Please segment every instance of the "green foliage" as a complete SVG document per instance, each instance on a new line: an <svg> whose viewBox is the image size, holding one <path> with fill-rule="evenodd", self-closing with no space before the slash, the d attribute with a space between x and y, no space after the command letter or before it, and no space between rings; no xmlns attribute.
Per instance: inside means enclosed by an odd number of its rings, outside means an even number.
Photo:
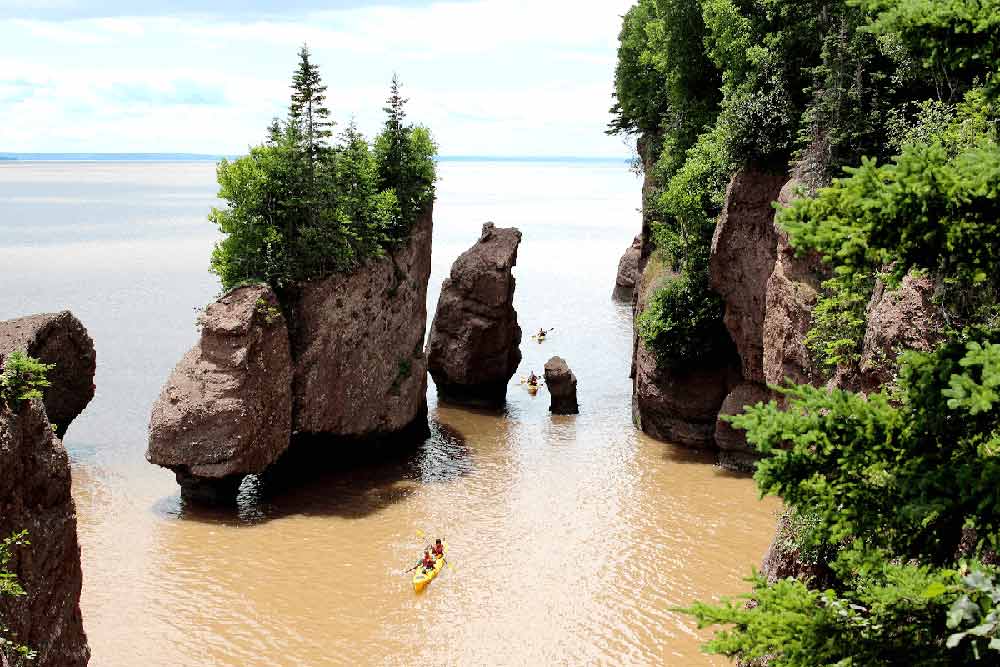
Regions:
<svg viewBox="0 0 1000 667"><path fill-rule="evenodd" d="M916 54L927 73L938 83L939 97L955 99L976 82L986 84L991 96L995 96L1000 81L996 67L1000 60L1000 0L853 0L854 4L862 6L877 16L871 27L872 32L884 35L897 35L912 53Z"/></svg>
<svg viewBox="0 0 1000 667"><path fill-rule="evenodd" d="M663 93L666 87L665 77L654 61L656 54L650 46L649 26L659 18L655 0L640 0L625 14L619 38L618 61L615 77L615 103L611 110L612 118L609 128L611 134L638 132L654 135L658 130L667 105Z"/></svg>
<svg viewBox="0 0 1000 667"><path fill-rule="evenodd" d="M847 276L836 276L823 282L821 295L812 311L812 320L805 342L812 359L829 373L841 366L850 368L857 366L861 356L861 346L866 327L866 310L874 285L874 276L870 274L854 274Z"/></svg>
<svg viewBox="0 0 1000 667"><path fill-rule="evenodd" d="M12 555L13 547L28 545L27 531L20 531L0 541L0 596L22 596L27 593L19 583L16 574L12 573L8 568ZM36 657L36 653L26 646L17 643L0 617L0 654L6 658L15 666L32 660Z"/></svg>
<svg viewBox="0 0 1000 667"><path fill-rule="evenodd" d="M279 288L298 281L350 270L406 240L417 217L430 206L434 196L436 147L427 128L405 124L405 100L399 94L399 83L394 77L386 127L371 146L351 121L333 146L327 145L331 124L324 102L324 86L305 49L300 54L300 66L293 81L293 96L287 121L273 121L264 144L252 147L247 156L231 161L223 160L218 166L219 197L227 201L227 207L213 209L208 218L225 234L213 252L211 270L220 277L224 290L244 283L265 282Z"/></svg>
<svg viewBox="0 0 1000 667"><path fill-rule="evenodd" d="M745 658L773 655L772 666L839 665L966 665L987 657L983 653L1000 649L997 636L998 600L994 571L976 564L970 570L957 560L963 552L981 556L1000 547L1000 392L1000 343L971 340L949 343L932 353L909 353L904 360L898 393L865 396L804 386L785 388L786 410L773 403L752 407L730 420L767 456L759 465L755 477L762 492L780 495L788 505L809 518L806 529L796 531L797 546L823 548L834 543L851 546L830 555L837 582L834 588L820 593L793 579L770 585L755 578L752 610L729 601L719 605L696 604L689 611L704 625L729 625L708 646L709 651Z"/></svg>
<svg viewBox="0 0 1000 667"><path fill-rule="evenodd" d="M638 333L650 351L656 355L658 366L666 368L682 368L708 363L714 365L729 358L732 345L722 321L723 304L720 298L708 288L706 271L691 273L686 272L667 281L665 285L655 293L637 320Z"/></svg>
<svg viewBox="0 0 1000 667"><path fill-rule="evenodd" d="M760 577L752 578L754 607L746 608L740 600L714 605L697 604L687 611L696 617L700 626L727 625L730 629L719 631L706 648L709 652L748 659L770 656L771 667L814 667L818 665L871 667L922 666L956 666L974 664L976 650L970 645L953 648L945 645L949 627L946 622L948 612L964 593L965 588L957 572L913 565L884 562L857 578L843 592L810 590L803 582L788 578L769 585Z"/></svg>
<svg viewBox="0 0 1000 667"><path fill-rule="evenodd" d="M17 409L23 401L42 398L44 389L50 386L51 382L47 378L47 373L54 368L55 364L45 364L21 352L15 350L8 355L4 362L3 371L0 375L0 405L5 405L13 411Z"/></svg>
<svg viewBox="0 0 1000 667"><path fill-rule="evenodd" d="M970 284L982 283L990 276L1000 254L1000 245L989 240L1000 238L1000 146L991 143L950 157L944 145L908 144L892 164L881 166L866 158L860 167L849 169L850 178L840 179L813 198L799 200L780 212L780 221L798 248L815 249L844 276L871 270L871 266L893 265L898 278L914 267L934 270Z"/></svg>

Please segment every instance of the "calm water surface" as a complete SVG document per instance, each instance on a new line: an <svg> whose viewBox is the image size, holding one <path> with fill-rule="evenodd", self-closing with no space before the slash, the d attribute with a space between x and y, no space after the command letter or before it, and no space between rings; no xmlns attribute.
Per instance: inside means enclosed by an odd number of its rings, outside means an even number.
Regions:
<svg viewBox="0 0 1000 667"><path fill-rule="evenodd" d="M477 238L482 221L518 226L524 234L517 270L516 308L524 331L556 327L543 346L526 340L521 375L559 353L579 377L580 416L551 417L544 391L534 398L512 385L503 416L439 406L430 392L434 436L410 454L321 475L295 490L259 497L248 483L237 511L205 512L183 505L171 473L148 465L143 458L150 407L172 367L196 339L195 312L218 292L218 283L205 269L216 234L204 215L215 202L214 165L202 163L0 163L0 318L70 308L88 327L98 349L97 397L68 431L84 563L83 613L96 667L193 666L634 664L723 665L698 653L703 634L672 607L746 589L742 579L759 560L771 536L777 502L758 502L751 480L721 472L705 457L650 440L632 429L630 414L630 308L609 298L617 263L638 227L639 183L624 165L505 163L443 163L435 216L434 271L428 296L432 309L451 261ZM447 537L453 564L422 596L414 596L405 571L423 544L416 531Z"/></svg>

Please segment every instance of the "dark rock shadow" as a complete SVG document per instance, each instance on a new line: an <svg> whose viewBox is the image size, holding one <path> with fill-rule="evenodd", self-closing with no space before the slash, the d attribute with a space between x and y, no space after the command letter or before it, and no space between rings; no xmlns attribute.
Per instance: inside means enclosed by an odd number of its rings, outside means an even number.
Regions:
<svg viewBox="0 0 1000 667"><path fill-rule="evenodd" d="M450 481L472 473L473 466L468 446L463 436L452 427L431 421L430 435L414 446L413 439L394 438L390 441L361 443L340 438L309 437L296 439L286 454L263 475L247 477L241 485L234 506L214 506L187 502L179 496L166 497L153 508L156 512L179 519L225 524L255 524L290 516L333 516L351 519L364 518L404 500L423 485Z"/></svg>

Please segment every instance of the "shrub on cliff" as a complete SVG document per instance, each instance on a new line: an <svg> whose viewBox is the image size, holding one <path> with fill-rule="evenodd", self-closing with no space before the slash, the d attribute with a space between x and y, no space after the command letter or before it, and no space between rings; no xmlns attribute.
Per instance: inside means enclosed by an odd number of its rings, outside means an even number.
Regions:
<svg viewBox="0 0 1000 667"><path fill-rule="evenodd" d="M6 405L10 410L16 411L22 401L43 398L42 390L51 385L46 374L55 366L51 364L46 364L19 351L15 350L8 355L4 362L3 370L0 374L0 406Z"/></svg>
<svg viewBox="0 0 1000 667"><path fill-rule="evenodd" d="M221 279L224 290L246 282L267 282L276 287L337 272L350 271L369 258L378 256L406 239L415 220L433 202L436 146L426 128L405 123L404 100L399 93L399 82L394 77L385 127L372 145L351 122L331 146L332 124L325 102L325 87L306 47L302 48L287 119L272 121L265 143L251 148L247 156L231 161L223 160L218 167L219 197L227 202L226 208L214 208L209 217L225 236L213 252L211 268Z"/></svg>
<svg viewBox="0 0 1000 667"><path fill-rule="evenodd" d="M16 575L8 570L8 565L12 557L12 548L29 544L26 531L22 531L0 541L0 596L22 596L26 593L19 583ZM35 658L35 652L16 641L16 637L12 637L8 628L4 625L3 618L0 616L0 653L12 666L18 666Z"/></svg>

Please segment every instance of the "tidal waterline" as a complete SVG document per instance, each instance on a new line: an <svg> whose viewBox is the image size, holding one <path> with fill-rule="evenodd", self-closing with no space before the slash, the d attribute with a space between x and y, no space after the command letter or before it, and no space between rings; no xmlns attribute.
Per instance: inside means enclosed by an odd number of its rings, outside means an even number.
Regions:
<svg viewBox="0 0 1000 667"><path fill-rule="evenodd" d="M249 484L236 511L205 511L183 506L172 475L143 460L149 409L173 365L194 341L196 311L219 291L206 269L215 233L204 214L216 202L212 163L3 163L0 173L0 318L70 308L87 325L98 349L97 397L65 437L72 461L84 570L83 612L96 666L411 664L433 659L443 664L718 664L697 651L703 635L672 607L746 589L742 578L758 563L773 532L776 501L759 502L751 480L716 469L710 458L650 440L634 430L630 412L631 307L610 298L617 261L638 228L639 182L624 164L483 162L442 163L437 205L430 314L451 261L477 238L482 221L517 226L525 233L518 260L515 304L524 331L556 327L541 346L525 337L520 375L540 368L554 354L566 358L579 379L580 416L551 417L544 389L536 398L511 385L506 412L494 414L437 405L432 384L429 397L434 436L411 452L318 475L295 489L260 495ZM423 545L416 532L447 537L454 566L417 597L403 574Z"/></svg>

